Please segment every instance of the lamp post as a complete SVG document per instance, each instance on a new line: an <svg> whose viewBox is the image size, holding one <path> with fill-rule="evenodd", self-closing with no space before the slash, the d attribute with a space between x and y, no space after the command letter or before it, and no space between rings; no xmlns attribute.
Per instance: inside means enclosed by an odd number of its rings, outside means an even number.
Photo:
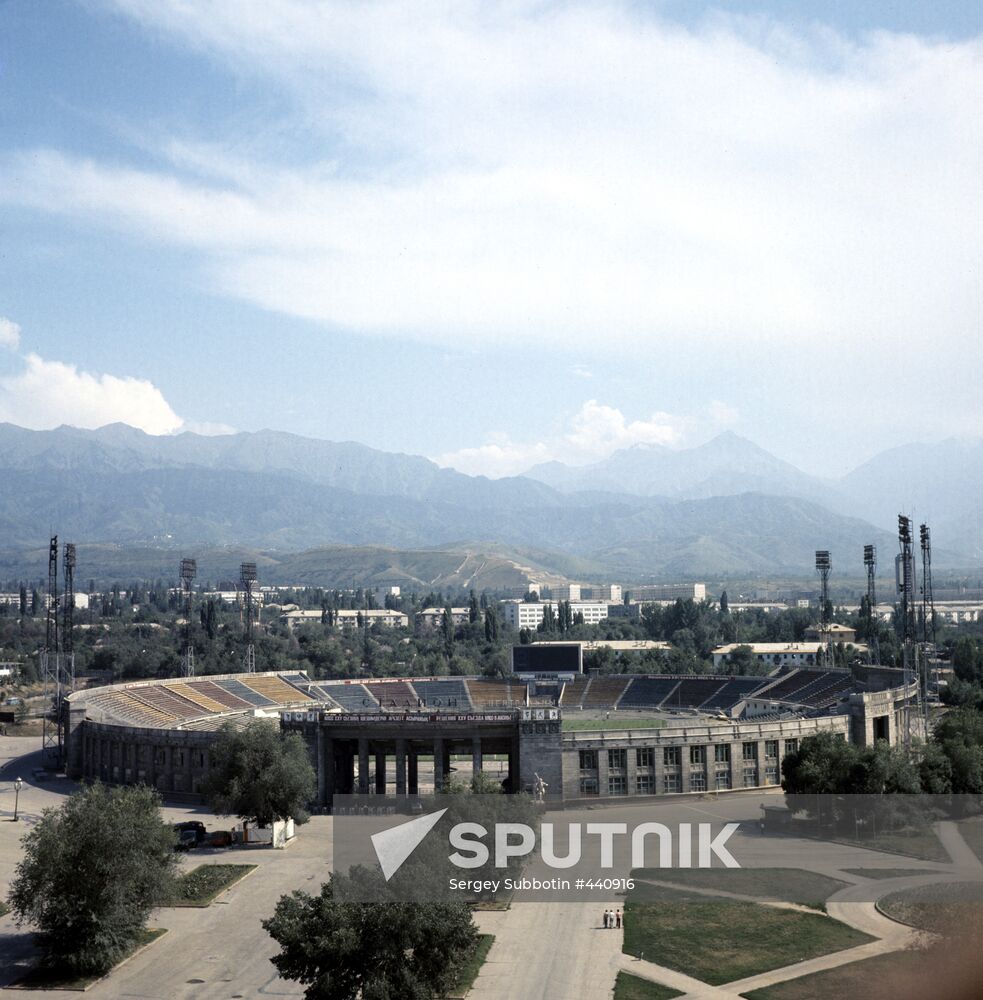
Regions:
<svg viewBox="0 0 983 1000"><path fill-rule="evenodd" d="M19 794L23 786L23 780L19 777L14 780L15 800L15 806L13 818L14 823L18 821Z"/></svg>

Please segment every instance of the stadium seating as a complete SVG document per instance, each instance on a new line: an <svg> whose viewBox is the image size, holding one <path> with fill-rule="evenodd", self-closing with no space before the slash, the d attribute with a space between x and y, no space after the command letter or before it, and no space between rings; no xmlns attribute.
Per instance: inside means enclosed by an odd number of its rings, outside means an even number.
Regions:
<svg viewBox="0 0 983 1000"><path fill-rule="evenodd" d="M280 705L312 700L305 692L277 677L259 674L244 674L241 681L254 691L272 700L275 704Z"/></svg>
<svg viewBox="0 0 983 1000"><path fill-rule="evenodd" d="M781 679L778 683L760 692L760 696L772 700L794 700L796 692L806 687L816 680L824 676L825 672L821 670L804 670L797 670Z"/></svg>
<svg viewBox="0 0 983 1000"><path fill-rule="evenodd" d="M770 680L768 678L756 677L738 677L728 679L724 685L716 690L710 697L699 706L701 710L707 711L714 710L727 710L750 695Z"/></svg>
<svg viewBox="0 0 983 1000"><path fill-rule="evenodd" d="M167 685L169 690L184 697L198 705L207 713L221 713L225 711L227 706L210 696L198 686L193 687L185 683L177 682Z"/></svg>
<svg viewBox="0 0 983 1000"><path fill-rule="evenodd" d="M589 685L582 702L583 708L614 708L632 678L621 676L600 676L591 678Z"/></svg>
<svg viewBox="0 0 983 1000"><path fill-rule="evenodd" d="M367 688L361 684L322 683L315 685L315 691L330 698L345 710L356 713L377 711L379 707L378 703Z"/></svg>
<svg viewBox="0 0 983 1000"><path fill-rule="evenodd" d="M366 683L365 686L384 709L408 711L417 709L419 702L419 697L411 685L403 680L387 680Z"/></svg>
<svg viewBox="0 0 983 1000"><path fill-rule="evenodd" d="M717 676L698 676L683 678L677 687L663 703L663 708L669 709L676 708L690 708L695 709L715 695L724 685L725 681Z"/></svg>
<svg viewBox="0 0 983 1000"><path fill-rule="evenodd" d="M236 696L247 702L254 707L268 708L273 706L277 703L247 686L240 680L233 678L214 680L215 684L231 694Z"/></svg>
<svg viewBox="0 0 983 1000"><path fill-rule="evenodd" d="M589 680L585 675L578 675L571 681L566 682L561 693L560 700L561 707L579 707L587 688Z"/></svg>
<svg viewBox="0 0 983 1000"><path fill-rule="evenodd" d="M236 711L248 710L252 707L252 703L232 693L215 682L202 679L187 682L187 687L201 693L224 707L225 710Z"/></svg>
<svg viewBox="0 0 983 1000"><path fill-rule="evenodd" d="M511 707L514 703L514 696L512 692L511 685L507 682L490 679L471 678L466 681L472 703L478 710L491 707ZM520 687L519 696L523 704L525 692Z"/></svg>
<svg viewBox="0 0 983 1000"><path fill-rule="evenodd" d="M442 710L455 709L467 711L471 709L472 705L466 686L462 680L456 679L435 679L433 680L414 680L412 684L419 697L424 703L421 707L432 710Z"/></svg>
<svg viewBox="0 0 983 1000"><path fill-rule="evenodd" d="M657 708L671 693L679 683L679 678L655 677L635 677L630 682L628 687L619 703L619 708Z"/></svg>
<svg viewBox="0 0 983 1000"><path fill-rule="evenodd" d="M130 696L149 706L171 714L176 719L186 719L210 714L202 706L170 690L167 686L147 684L127 689Z"/></svg>

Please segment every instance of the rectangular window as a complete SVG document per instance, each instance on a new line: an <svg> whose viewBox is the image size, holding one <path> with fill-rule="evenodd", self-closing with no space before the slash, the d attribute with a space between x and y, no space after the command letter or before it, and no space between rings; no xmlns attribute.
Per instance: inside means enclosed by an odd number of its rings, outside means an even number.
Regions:
<svg viewBox="0 0 983 1000"><path fill-rule="evenodd" d="M598 781L596 777L582 777L580 780L580 791L581 797L595 797L599 795Z"/></svg>
<svg viewBox="0 0 983 1000"><path fill-rule="evenodd" d="M765 768L765 785L778 785L778 768L774 766L770 766Z"/></svg>
<svg viewBox="0 0 983 1000"><path fill-rule="evenodd" d="M707 788L707 781L705 772L699 771L693 771L690 777L690 791L697 792L705 792Z"/></svg>
<svg viewBox="0 0 983 1000"><path fill-rule="evenodd" d="M636 777L636 793L642 795L647 795L654 794L655 787L654 784L654 776L651 774L638 774Z"/></svg>
<svg viewBox="0 0 983 1000"><path fill-rule="evenodd" d="M625 770L627 767L627 749L613 749L608 751L608 766L610 770Z"/></svg>
<svg viewBox="0 0 983 1000"><path fill-rule="evenodd" d="M650 747L636 749L636 766L639 768L652 768L654 765L654 749Z"/></svg>
<svg viewBox="0 0 983 1000"><path fill-rule="evenodd" d="M785 756L797 753L799 740L796 738L785 740L784 749Z"/></svg>
<svg viewBox="0 0 983 1000"><path fill-rule="evenodd" d="M765 740L765 759L778 759L778 740Z"/></svg>
<svg viewBox="0 0 983 1000"><path fill-rule="evenodd" d="M716 763L730 763L730 748L729 744L718 744L714 746L714 759Z"/></svg>
<svg viewBox="0 0 983 1000"><path fill-rule="evenodd" d="M691 765L703 765L706 761L706 747L701 745L689 747L689 757Z"/></svg>
<svg viewBox="0 0 983 1000"><path fill-rule="evenodd" d="M608 794L614 796L623 795L627 795L627 778L623 775L610 775L608 781Z"/></svg>
<svg viewBox="0 0 983 1000"><path fill-rule="evenodd" d="M665 774L665 789L666 793L679 793L681 790L681 778L679 774Z"/></svg>
<svg viewBox="0 0 983 1000"><path fill-rule="evenodd" d="M744 742L742 748L742 756L744 761L749 762L757 762L757 743L753 742Z"/></svg>
<svg viewBox="0 0 983 1000"><path fill-rule="evenodd" d="M729 770L716 771L715 780L715 787L719 789L729 790L732 787L731 782L731 775Z"/></svg>
<svg viewBox="0 0 983 1000"><path fill-rule="evenodd" d="M579 769L583 771L597 770L597 754L596 750L579 750Z"/></svg>
<svg viewBox="0 0 983 1000"><path fill-rule="evenodd" d="M675 746L664 748L664 766L668 768L673 767L677 768L681 766L681 747Z"/></svg>
<svg viewBox="0 0 983 1000"><path fill-rule="evenodd" d="M757 768L751 767L753 768L745 768L743 772L743 786L747 788L750 787L755 787L758 785Z"/></svg>

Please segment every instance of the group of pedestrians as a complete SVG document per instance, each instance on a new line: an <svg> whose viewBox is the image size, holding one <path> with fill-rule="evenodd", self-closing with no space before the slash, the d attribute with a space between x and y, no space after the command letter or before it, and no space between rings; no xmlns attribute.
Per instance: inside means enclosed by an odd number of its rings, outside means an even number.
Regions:
<svg viewBox="0 0 983 1000"><path fill-rule="evenodd" d="M620 910L605 910L603 917L603 928L621 929L622 925L622 914Z"/></svg>

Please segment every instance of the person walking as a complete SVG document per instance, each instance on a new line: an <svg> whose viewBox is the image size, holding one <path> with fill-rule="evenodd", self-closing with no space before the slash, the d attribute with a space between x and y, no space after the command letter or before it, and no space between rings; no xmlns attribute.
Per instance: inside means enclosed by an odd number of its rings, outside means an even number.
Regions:
<svg viewBox="0 0 983 1000"><path fill-rule="evenodd" d="M608 910L604 910L602 921L602 925L605 929L608 927L609 915Z"/></svg>
<svg viewBox="0 0 983 1000"><path fill-rule="evenodd" d="M616 913L616 926L619 930L622 925L622 915L620 909Z"/></svg>

